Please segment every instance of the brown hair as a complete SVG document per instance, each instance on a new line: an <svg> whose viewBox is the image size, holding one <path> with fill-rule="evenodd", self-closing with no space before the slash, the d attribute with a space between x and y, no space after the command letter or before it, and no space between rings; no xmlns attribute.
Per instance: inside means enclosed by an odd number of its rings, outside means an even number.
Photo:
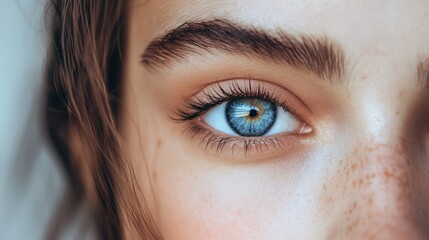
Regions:
<svg viewBox="0 0 429 240"><path fill-rule="evenodd" d="M46 124L50 139L58 153L60 161L71 184L73 193L78 204L87 201L95 219L99 239L124 239L124 226L132 227L126 231L138 233L138 238L151 239L161 239L145 203L137 200L140 193L135 183L130 165L126 159L118 129L120 123L118 118L123 56L122 50L125 37L126 14L128 10L127 0L52 0L48 8L48 17L50 15L52 44L49 51L46 69L46 85L47 97ZM50 234L50 238L56 238L55 234Z"/></svg>

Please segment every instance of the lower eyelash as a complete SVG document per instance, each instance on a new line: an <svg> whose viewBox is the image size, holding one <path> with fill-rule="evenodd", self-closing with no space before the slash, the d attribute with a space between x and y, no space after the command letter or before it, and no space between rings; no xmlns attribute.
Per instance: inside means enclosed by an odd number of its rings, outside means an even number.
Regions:
<svg viewBox="0 0 429 240"><path fill-rule="evenodd" d="M193 138L199 138L199 142L205 145L205 150L214 149L216 150L216 153L223 150L225 146L230 145L232 153L233 155L235 147L239 147L246 152L253 150L263 153L264 150L268 150L272 147L276 148L282 144L282 140L277 137L270 137L260 138L262 137L254 138L247 138L231 136L220 136L213 133L209 130L203 127L197 125L193 125L188 127L185 131Z"/></svg>

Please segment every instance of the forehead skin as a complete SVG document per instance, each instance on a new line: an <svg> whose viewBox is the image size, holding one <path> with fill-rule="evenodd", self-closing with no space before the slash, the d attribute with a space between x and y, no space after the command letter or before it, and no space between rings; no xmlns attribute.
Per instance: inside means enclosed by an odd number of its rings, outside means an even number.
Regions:
<svg viewBox="0 0 429 240"><path fill-rule="evenodd" d="M426 140L415 136L428 129L426 118L422 120L420 112L429 112L427 91L418 80L418 65L429 61L429 1L377 0L344 1L312 0L301 1L275 0L264 1L258 0L132 0L130 15L125 77L125 108L127 113L124 134L138 180L149 203L154 217L166 239L421 239L427 228L429 203L427 154L420 147ZM316 108L315 115L329 116L330 122L320 119L329 134L321 131L320 145L315 146L298 159L306 159L292 165L287 161L248 166L223 164L204 161L205 154L196 154L196 147L186 152L183 144L185 137L179 133L177 125L167 122L163 109L152 96L171 87L179 96L184 87L173 81L172 73L186 72L188 68L161 71L158 75L145 70L141 63L141 56L151 41L185 22L223 19L271 32L281 30L294 34L325 36L339 44L345 53L347 85L344 89L315 82L293 87L304 99L311 98L308 106ZM421 130L413 126L422 122L426 125Z"/></svg>

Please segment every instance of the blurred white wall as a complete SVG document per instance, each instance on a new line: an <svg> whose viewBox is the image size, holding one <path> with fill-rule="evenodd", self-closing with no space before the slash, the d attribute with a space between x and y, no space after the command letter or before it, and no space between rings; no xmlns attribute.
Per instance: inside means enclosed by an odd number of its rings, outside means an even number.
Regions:
<svg viewBox="0 0 429 240"><path fill-rule="evenodd" d="M43 15L46 0L0 0L0 239L45 239L47 230L51 224L55 211L64 195L67 186L58 163L53 158L41 128L42 77L47 45L47 36ZM59 239L77 239L71 226L67 236L63 235ZM79 229L79 218L70 224Z"/></svg>

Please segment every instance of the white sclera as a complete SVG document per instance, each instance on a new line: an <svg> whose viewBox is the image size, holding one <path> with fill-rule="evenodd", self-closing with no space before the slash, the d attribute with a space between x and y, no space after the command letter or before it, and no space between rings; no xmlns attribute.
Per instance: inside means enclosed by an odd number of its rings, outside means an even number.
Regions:
<svg viewBox="0 0 429 240"><path fill-rule="evenodd" d="M227 102L226 102L214 107L206 113L206 116L204 117L204 121L211 127L221 132L234 136L239 136L230 126L227 120L226 113L226 108Z"/></svg>
<svg viewBox="0 0 429 240"><path fill-rule="evenodd" d="M235 136L239 136L230 126L227 120L226 113L226 108L227 102L226 102L214 107L207 112L203 120L211 127L216 130L229 135ZM290 112L286 111L281 107L277 105L277 115L274 124L264 136L274 135L285 132L297 132L300 125L299 120L293 115Z"/></svg>
<svg viewBox="0 0 429 240"><path fill-rule="evenodd" d="M277 115L275 121L273 125L270 129L265 135L266 136L273 135L285 132L294 132L298 131L300 124L299 120L295 119L297 118L289 112L284 110L281 106L277 106Z"/></svg>

